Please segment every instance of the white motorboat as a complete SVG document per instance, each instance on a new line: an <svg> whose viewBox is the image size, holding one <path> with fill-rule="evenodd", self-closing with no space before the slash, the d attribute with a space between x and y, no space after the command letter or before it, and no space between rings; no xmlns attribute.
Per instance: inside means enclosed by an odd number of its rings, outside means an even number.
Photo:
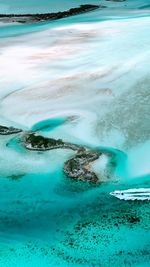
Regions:
<svg viewBox="0 0 150 267"><path fill-rule="evenodd" d="M135 188L131 189L123 190L117 191L117 190L110 193L110 195L114 196L122 200L142 200L140 201L150 200L150 188Z"/></svg>

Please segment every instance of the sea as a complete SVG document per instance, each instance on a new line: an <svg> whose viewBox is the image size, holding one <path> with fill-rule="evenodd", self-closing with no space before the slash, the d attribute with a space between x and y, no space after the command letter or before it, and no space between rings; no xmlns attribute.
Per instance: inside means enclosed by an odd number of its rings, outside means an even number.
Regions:
<svg viewBox="0 0 150 267"><path fill-rule="evenodd" d="M0 267L136 267L150 267L150 201L126 201L115 198L111 193L115 190L124 190L138 188L150 188L150 0L107 1L77 0L0 0L0 14L29 14L55 12L62 11L85 4L98 4L106 7L82 14L58 20L27 24L0 22L0 125L17 127L22 129L26 132L35 131L43 136L53 138L80 145L96 150L107 152L90 166L99 178L99 182L96 186L86 182L72 180L64 174L63 168L65 161L73 157L75 152L64 149L53 150L40 152L25 149L20 139L20 135L0 135ZM113 153L113 169L110 174L110 164L108 154Z"/></svg>

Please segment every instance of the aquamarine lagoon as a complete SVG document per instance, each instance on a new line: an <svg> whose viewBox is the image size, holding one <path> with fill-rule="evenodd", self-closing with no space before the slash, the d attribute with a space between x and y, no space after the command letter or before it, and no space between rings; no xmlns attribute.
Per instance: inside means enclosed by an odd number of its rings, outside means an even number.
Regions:
<svg viewBox="0 0 150 267"><path fill-rule="evenodd" d="M127 267L150 267L150 261L150 76L150 0L132 0L118 1L54 0L25 0L0 0L0 267ZM53 13L54 19L40 15L45 13L49 14ZM81 10L80 5L84 5Z"/></svg>

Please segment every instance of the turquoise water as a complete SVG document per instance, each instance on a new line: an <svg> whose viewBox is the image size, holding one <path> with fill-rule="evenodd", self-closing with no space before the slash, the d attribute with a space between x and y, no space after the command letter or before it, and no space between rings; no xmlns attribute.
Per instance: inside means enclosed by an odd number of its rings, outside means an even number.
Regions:
<svg viewBox="0 0 150 267"><path fill-rule="evenodd" d="M64 123L65 123L66 119L65 121L65 118L57 118L53 119L49 119L44 121L39 122L36 124L32 126L32 131L46 131L50 132L48 131L55 129L53 128L58 127Z"/></svg>
<svg viewBox="0 0 150 267"><path fill-rule="evenodd" d="M63 172L64 162L75 154L68 150L55 150L43 152L27 151L19 141L20 135L8 136L0 136L0 267L57 267L85 267L122 267L126 266L137 267L148 267L150 263L150 227L149 202L131 201L122 201L108 194L115 190L123 190L131 188L150 188L150 182L150 106L149 81L150 57L150 23L148 1L129 1L123 2L90 1L90 3L100 3L109 6L104 10L99 10L86 14L57 21L30 25L0 24L0 125L19 127L26 131L31 130L37 131L42 135L55 138L61 138L65 141L87 146L92 149L102 150L113 155L113 161L109 162L108 156L104 156L95 162L92 167L100 179L100 185L92 185L80 182L75 182L65 176ZM87 1L60 1L37 1L12 1L0 1L0 13L22 12L42 12L71 7ZM110 175L109 170L113 165L113 170Z"/></svg>

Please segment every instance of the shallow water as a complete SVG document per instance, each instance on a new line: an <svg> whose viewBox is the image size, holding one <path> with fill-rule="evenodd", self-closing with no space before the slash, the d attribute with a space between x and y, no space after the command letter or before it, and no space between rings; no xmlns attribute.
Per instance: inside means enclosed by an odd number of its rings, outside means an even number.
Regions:
<svg viewBox="0 0 150 267"><path fill-rule="evenodd" d="M150 106L149 80L150 54L150 23L148 1L132 0L119 3L104 1L89 1L93 3L106 4L108 8L57 21L29 25L5 24L0 24L0 125L20 127L26 131L34 130L45 136L56 138L61 138L65 141L87 146L93 149L101 150L113 153L115 167L108 179L109 164L108 158L104 156L94 163L92 167L99 177L101 184L94 186L80 182L75 182L65 176L63 172L63 163L75 154L67 150L55 150L43 152L28 151L18 141L19 135L9 136L0 136L0 251L0 267L29 267L34 265L38 267L58 266L65 267L87 266L120 267L126 266L139 267L148 267L150 263L150 229L149 202L122 201L108 194L115 190L124 190L130 188L150 188ZM24 13L29 12L33 13L68 8L87 1L60 1L44 1L24 1L0 1L0 13Z"/></svg>
<svg viewBox="0 0 150 267"><path fill-rule="evenodd" d="M78 6L82 4L89 4L89 1L87 0L71 0L73 1L67 0L61 0L61 4L58 0L57 1L47 0L41 0L37 2L37 0L27 0L24 2L20 0L13 0L13 5L11 0L5 0L5 2L2 0L0 0L0 9L1 9L3 13L32 13L30 14L37 13L56 12L62 10L66 10L73 7ZM99 4L100 1L96 0L92 0L91 3L95 4Z"/></svg>

